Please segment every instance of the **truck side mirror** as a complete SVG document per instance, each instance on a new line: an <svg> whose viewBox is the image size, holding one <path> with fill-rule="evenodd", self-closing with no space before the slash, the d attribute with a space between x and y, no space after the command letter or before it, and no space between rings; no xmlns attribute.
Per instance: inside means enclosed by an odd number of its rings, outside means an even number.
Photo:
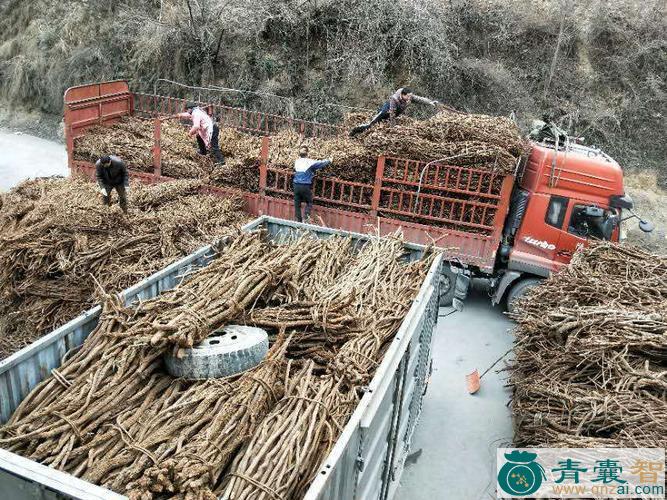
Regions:
<svg viewBox="0 0 667 500"><path fill-rule="evenodd" d="M631 215L623 219L623 221L628 220L632 218L637 218L639 221L639 229L644 232L648 233L652 232L655 228L654 223L650 221L644 220L633 211L630 209L628 209Z"/></svg>
<svg viewBox="0 0 667 500"><path fill-rule="evenodd" d="M640 220L639 222L639 226L640 230L646 233L648 233L652 232L655 228L655 227L654 223L650 221Z"/></svg>
<svg viewBox="0 0 667 500"><path fill-rule="evenodd" d="M634 205L632 198L627 194L621 195L614 195L610 196L610 206L613 208L618 208L631 210Z"/></svg>

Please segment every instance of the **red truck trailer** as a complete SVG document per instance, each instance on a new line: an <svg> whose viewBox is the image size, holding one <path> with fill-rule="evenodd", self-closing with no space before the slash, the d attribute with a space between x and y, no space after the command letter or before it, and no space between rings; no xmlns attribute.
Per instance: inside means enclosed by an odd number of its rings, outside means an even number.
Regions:
<svg viewBox="0 0 667 500"><path fill-rule="evenodd" d="M319 176L314 183L315 219L330 227L358 232L377 231L384 235L400 230L409 242L435 245L443 249L448 266L443 270L443 303L455 296L464 297L470 277L489 279L494 305L505 299L510 303L537 282L568 263L576 249L591 239L619 240L622 209L632 210L632 200L624 192L622 169L616 162L601 151L572 142L547 139L532 143L531 155L509 176L477 169L384 156L378 156L374 184L366 184ZM74 159L74 143L92 125L109 125L125 116L135 116L152 120L154 125L153 173L131 172L132 177L142 182L154 183L173 180L162 175L160 138L162 119L184 109L184 99L132 92L123 80L72 87L64 93L64 115L69 167L73 175L94 176L94 165ZM290 219L294 216L291 197L292 172L270 164L271 135L288 127L305 137L324 136L341 132L339 127L220 105L207 105L221 126L233 127L263 137L257 163L259 182L255 193L207 185L204 191L223 196L236 195L242 198L248 213ZM641 221L640 228L650 230L649 224ZM457 277L459 281L458 293L453 285Z"/></svg>

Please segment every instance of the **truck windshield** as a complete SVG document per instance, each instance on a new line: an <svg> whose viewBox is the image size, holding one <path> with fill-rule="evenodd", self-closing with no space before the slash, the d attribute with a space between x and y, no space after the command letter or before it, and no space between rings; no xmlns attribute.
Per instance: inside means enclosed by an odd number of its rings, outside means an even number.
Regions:
<svg viewBox="0 0 667 500"><path fill-rule="evenodd" d="M575 205L568 225L568 232L576 235L582 238L605 239L605 235L604 224L607 219L615 214L609 210L605 210L599 215L593 215L587 214L587 205Z"/></svg>

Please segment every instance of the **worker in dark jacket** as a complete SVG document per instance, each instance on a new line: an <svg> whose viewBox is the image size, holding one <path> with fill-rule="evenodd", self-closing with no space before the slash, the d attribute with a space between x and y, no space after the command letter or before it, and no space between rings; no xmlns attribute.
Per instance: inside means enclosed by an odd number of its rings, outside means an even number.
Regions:
<svg viewBox="0 0 667 500"><path fill-rule="evenodd" d="M192 121L192 126L189 131L189 136L196 136L199 149L199 154L203 156L210 152L216 163L224 164L225 160L219 148L219 127L208 114L205 110L193 103L189 101L186 105L186 112L177 114L176 116Z"/></svg>
<svg viewBox="0 0 667 500"><path fill-rule="evenodd" d="M430 105L434 107L438 105L438 101L430 99L413 94L411 89L407 87L403 87L398 89L379 109L377 114L367 123L353 128L350 133L350 136L354 136L369 129L372 125L384 120L390 120L391 125L393 126L395 118L401 115L412 101Z"/></svg>
<svg viewBox="0 0 667 500"><path fill-rule="evenodd" d="M127 212L127 196L129 189L129 177L127 168L125 164L118 156L113 155L109 155L100 158L96 163L96 176L100 192L102 196L103 205L111 206L111 192L114 188L118 195L120 207L125 212Z"/></svg>
<svg viewBox="0 0 667 500"><path fill-rule="evenodd" d="M332 159L320 160L316 160L308 158L308 154L309 150L307 146L302 146L299 152L299 158L295 161L294 166L293 188L294 196L295 217L297 221L303 222L301 207L302 202L306 202L305 213L305 217L307 221L309 220L313 202L312 183L315 172L331 164Z"/></svg>

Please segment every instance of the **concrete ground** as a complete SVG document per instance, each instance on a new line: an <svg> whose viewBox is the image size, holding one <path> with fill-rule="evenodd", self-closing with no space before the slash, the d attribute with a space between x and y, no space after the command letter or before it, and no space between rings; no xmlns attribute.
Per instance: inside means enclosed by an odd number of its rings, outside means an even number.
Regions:
<svg viewBox="0 0 667 500"><path fill-rule="evenodd" d="M20 133L13 132L0 128L0 191L9 189L26 179L43 176L62 175L68 175L66 148L63 144Z"/></svg>
<svg viewBox="0 0 667 500"><path fill-rule="evenodd" d="M483 377L480 391L474 395L467 394L465 376L476 368L481 373L512 347L511 322L503 313L499 306L492 308L486 291L473 291L466 301L464 310L444 317L452 308L441 308L433 343L433 373L424 402L423 410L413 438L411 450L396 498L400 500L473 500L495 498L496 473L495 468L496 447L511 446L512 432L511 414L507 405L511 393L504 386L505 371L499 374L495 371L505 365L501 362Z"/></svg>

